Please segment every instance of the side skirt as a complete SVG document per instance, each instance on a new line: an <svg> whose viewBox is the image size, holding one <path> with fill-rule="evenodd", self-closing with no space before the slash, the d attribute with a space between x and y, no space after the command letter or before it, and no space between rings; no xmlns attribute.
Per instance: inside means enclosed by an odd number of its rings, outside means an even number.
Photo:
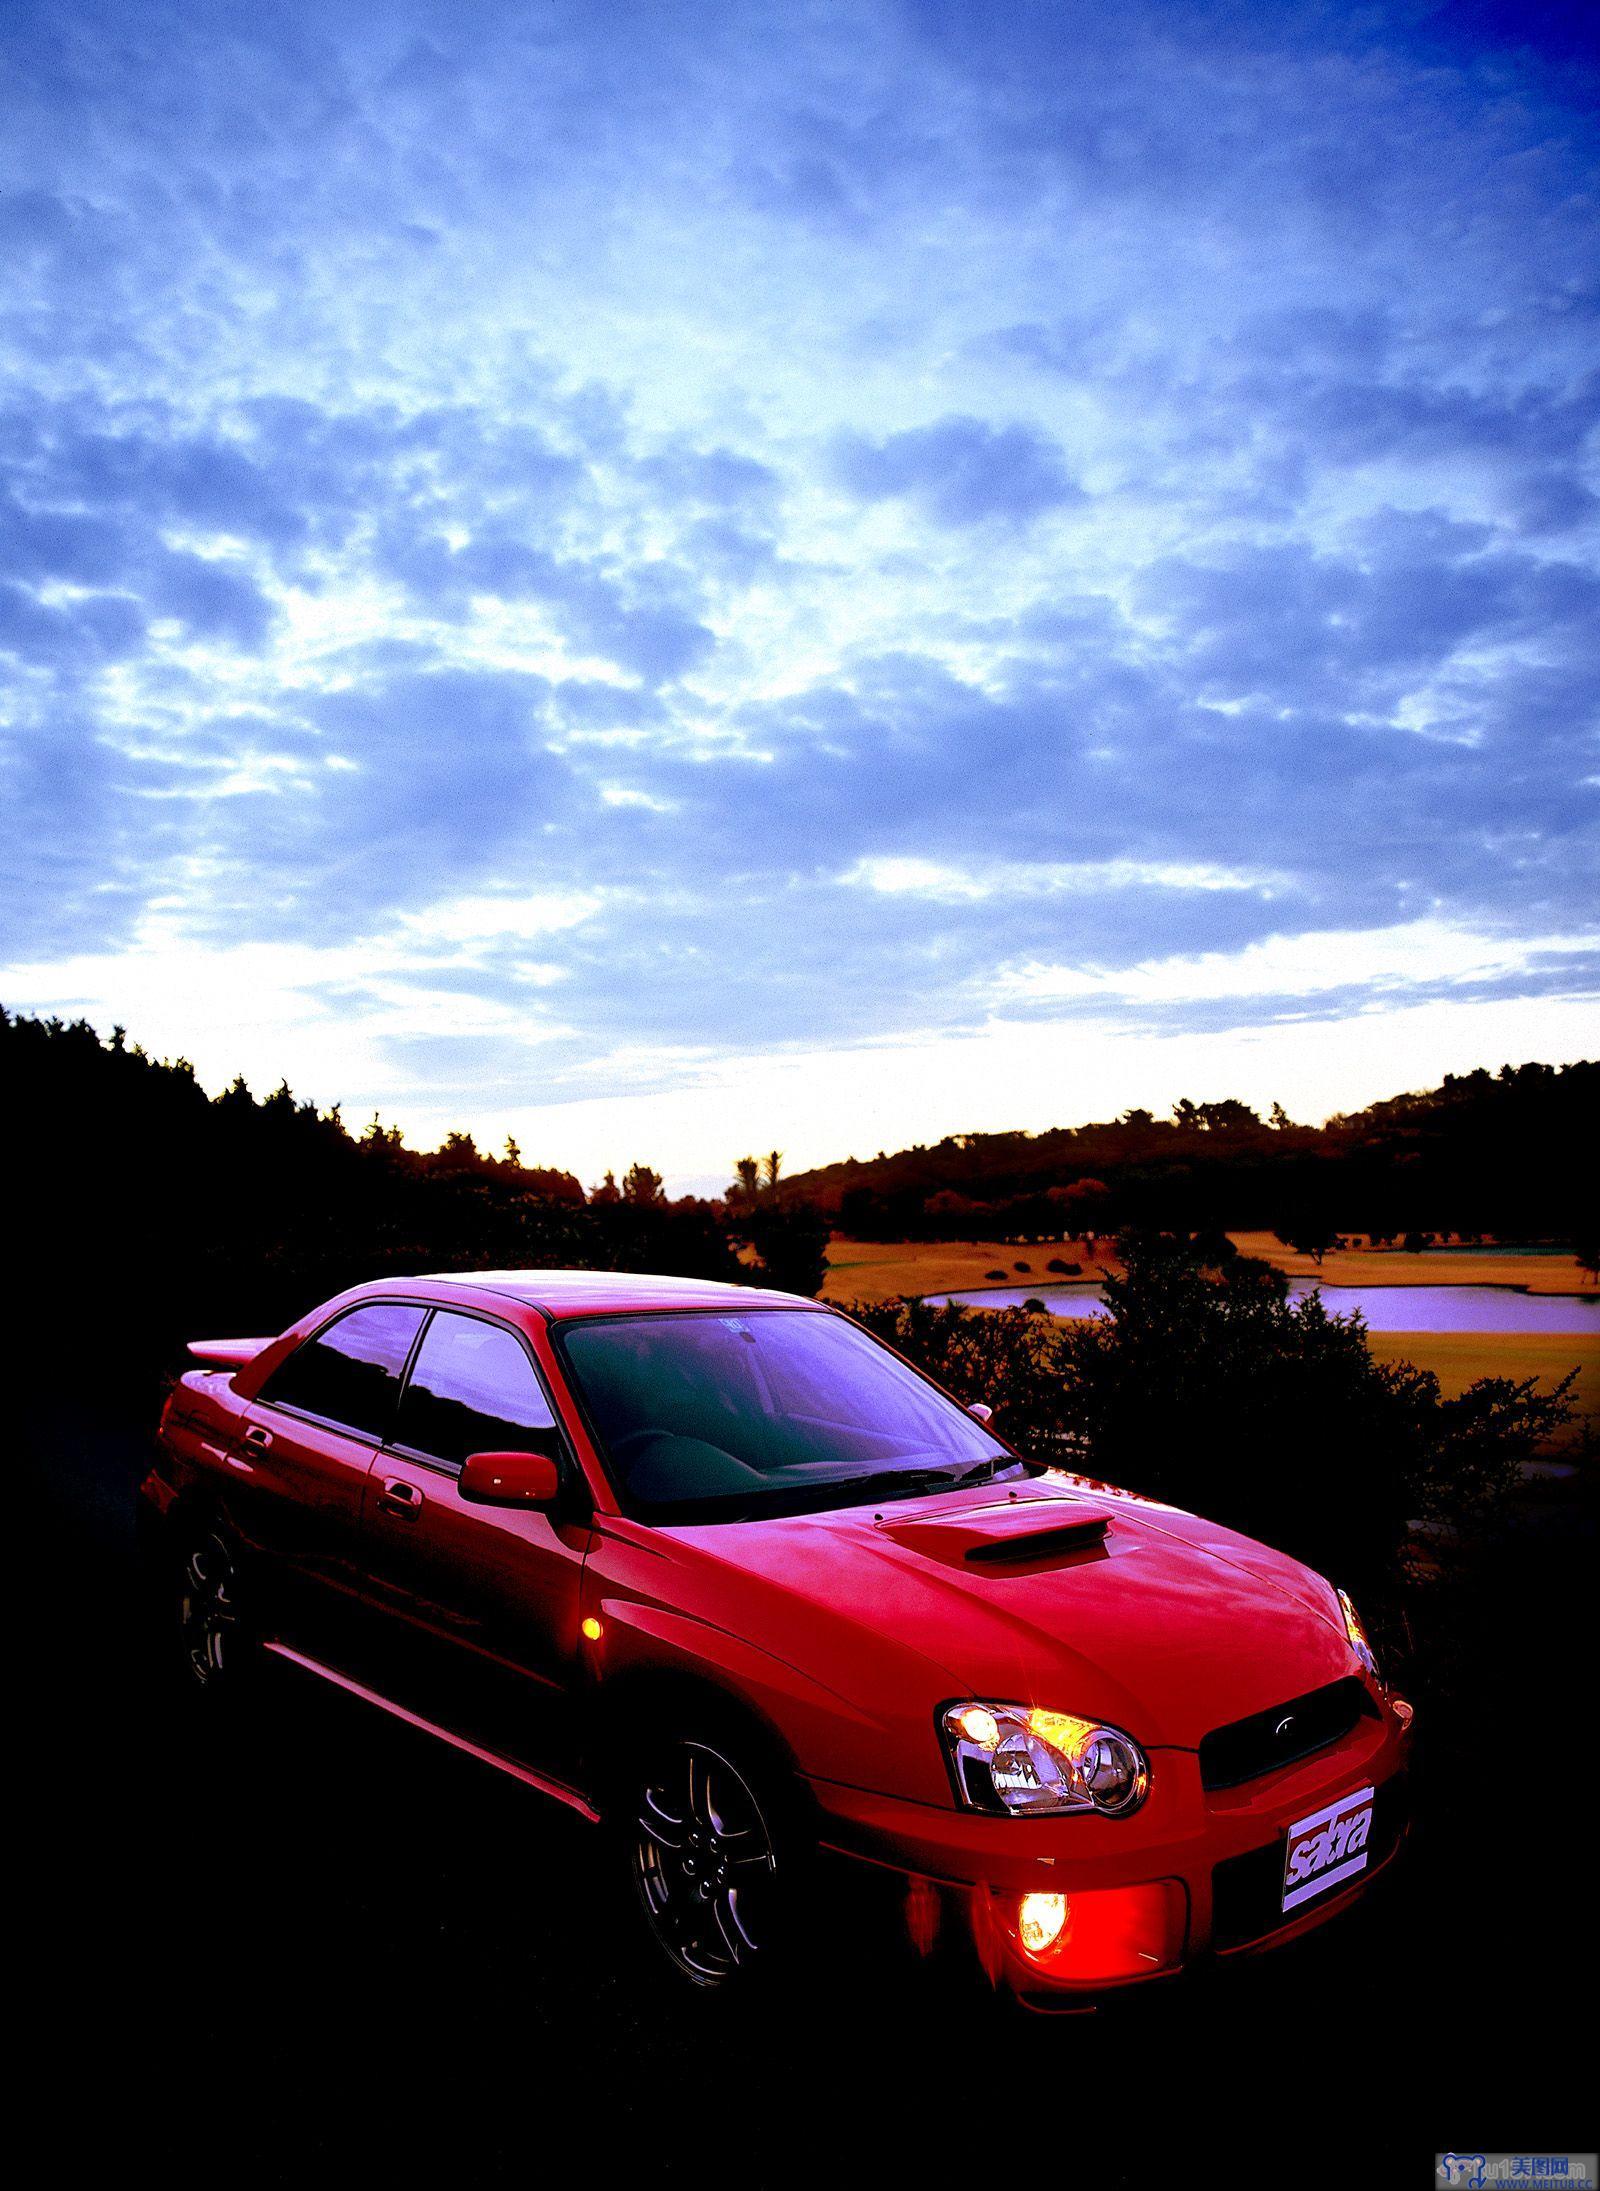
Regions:
<svg viewBox="0 0 1600 2191"><path fill-rule="evenodd" d="M416 1729L569 1807L590 1823L598 1823L600 1814L580 1792L496 1751L460 1735L420 1715L317 1660L282 1643L269 1640L260 1646L264 1651L347 1692L409 1726Z"/></svg>

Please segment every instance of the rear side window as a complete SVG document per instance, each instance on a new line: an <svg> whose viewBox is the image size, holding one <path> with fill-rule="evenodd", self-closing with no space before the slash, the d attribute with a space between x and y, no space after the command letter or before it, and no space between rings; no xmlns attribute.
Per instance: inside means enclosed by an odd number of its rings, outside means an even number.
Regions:
<svg viewBox="0 0 1600 2191"><path fill-rule="evenodd" d="M387 1436L393 1421L401 1374L426 1311L415 1305L384 1302L355 1308L306 1341L269 1377L259 1397L267 1403L306 1412L358 1434L380 1440Z"/></svg>
<svg viewBox="0 0 1600 2191"><path fill-rule="evenodd" d="M441 1309L429 1326L403 1397L394 1442L427 1456L458 1466L472 1452L526 1449L530 1432L549 1431L554 1419L526 1352L512 1333L502 1327Z"/></svg>

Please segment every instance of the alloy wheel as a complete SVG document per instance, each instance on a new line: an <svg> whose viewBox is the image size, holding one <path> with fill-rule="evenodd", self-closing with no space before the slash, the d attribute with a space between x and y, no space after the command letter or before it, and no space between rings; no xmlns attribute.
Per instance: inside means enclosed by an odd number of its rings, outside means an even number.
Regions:
<svg viewBox="0 0 1600 2191"><path fill-rule="evenodd" d="M762 1809L748 1782L728 1758L703 1743L683 1741L669 1747L640 1791L633 1868L645 1913L655 1937L675 1966L696 1985L715 1988L748 1969L771 1944L776 1865L772 1836Z"/></svg>
<svg viewBox="0 0 1600 2191"><path fill-rule="evenodd" d="M205 1689L219 1686L235 1668L240 1653L238 1577L234 1558L225 1540L214 1530L193 1543L182 1562L179 1607L180 1626L189 1669L196 1682Z"/></svg>

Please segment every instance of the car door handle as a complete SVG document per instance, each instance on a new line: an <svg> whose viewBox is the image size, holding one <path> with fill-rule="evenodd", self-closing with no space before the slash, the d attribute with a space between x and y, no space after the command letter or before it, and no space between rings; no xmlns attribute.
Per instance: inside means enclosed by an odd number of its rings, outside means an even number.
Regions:
<svg viewBox="0 0 1600 2191"><path fill-rule="evenodd" d="M244 1441L261 1448L270 1448L273 1442L271 1432L262 1426L251 1426L244 1431Z"/></svg>
<svg viewBox="0 0 1600 2191"><path fill-rule="evenodd" d="M424 1495L418 1487L402 1479L385 1479L378 1503L385 1512L400 1518L415 1521L424 1503Z"/></svg>

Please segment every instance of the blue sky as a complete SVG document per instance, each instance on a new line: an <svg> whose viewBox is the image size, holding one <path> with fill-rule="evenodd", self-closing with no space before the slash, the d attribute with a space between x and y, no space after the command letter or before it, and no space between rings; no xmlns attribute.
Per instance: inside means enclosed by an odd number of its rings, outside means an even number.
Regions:
<svg viewBox="0 0 1600 2191"><path fill-rule="evenodd" d="M971 1126L1039 1125L1229 1093L1310 1116L1502 1057L1573 1057L1596 1048L1595 705L1600 686L1600 267L1595 118L1600 62L1582 7L869 5L32 6L13 0L0 27L0 689L6 725L0 1000L124 1023L150 1047L400 1120L423 1143L458 1123L590 1176L637 1156L705 1185L755 1143L810 1162Z"/></svg>

